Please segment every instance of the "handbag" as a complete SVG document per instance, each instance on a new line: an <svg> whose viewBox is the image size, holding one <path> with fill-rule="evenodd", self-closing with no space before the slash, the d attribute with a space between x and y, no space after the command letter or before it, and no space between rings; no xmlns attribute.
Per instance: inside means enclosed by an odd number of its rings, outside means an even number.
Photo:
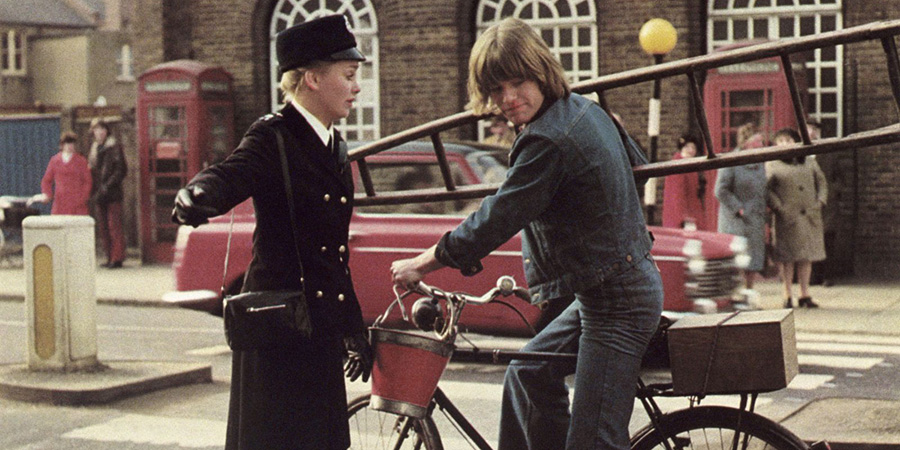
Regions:
<svg viewBox="0 0 900 450"><path fill-rule="evenodd" d="M297 259L300 270L301 290L279 290L248 292L225 297L223 307L225 337L230 349L237 351L268 350L295 345L310 337L312 330L305 293L302 286L303 280L303 270L295 221L293 197L283 138L279 130L275 129L284 180ZM234 212L232 211L230 232L226 249L225 268L226 273L233 229ZM223 274L223 293L225 282L225 274Z"/></svg>

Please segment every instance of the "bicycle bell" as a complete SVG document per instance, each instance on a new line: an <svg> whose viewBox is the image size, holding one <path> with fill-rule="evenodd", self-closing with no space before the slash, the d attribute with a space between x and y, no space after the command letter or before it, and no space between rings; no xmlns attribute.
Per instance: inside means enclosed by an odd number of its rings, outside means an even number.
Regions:
<svg viewBox="0 0 900 450"><path fill-rule="evenodd" d="M424 297L416 301L412 307L412 315L413 323L420 329L427 332L438 330L443 330L445 321L442 310L436 300L428 297Z"/></svg>

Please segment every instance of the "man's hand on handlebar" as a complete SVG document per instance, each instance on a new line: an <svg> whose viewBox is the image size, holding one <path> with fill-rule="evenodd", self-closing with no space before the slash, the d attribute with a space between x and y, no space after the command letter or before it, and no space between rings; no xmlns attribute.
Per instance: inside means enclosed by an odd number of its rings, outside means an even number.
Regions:
<svg viewBox="0 0 900 450"><path fill-rule="evenodd" d="M393 284L400 288L410 291L415 289L418 284L424 277L428 273L445 266L438 261L434 255L436 246L434 246L417 256L413 258L398 260L394 261L391 266L391 272Z"/></svg>
<svg viewBox="0 0 900 450"><path fill-rule="evenodd" d="M417 258L410 258L394 261L391 266L391 271L393 284L406 290L414 290L417 285L424 278L424 274L418 269Z"/></svg>

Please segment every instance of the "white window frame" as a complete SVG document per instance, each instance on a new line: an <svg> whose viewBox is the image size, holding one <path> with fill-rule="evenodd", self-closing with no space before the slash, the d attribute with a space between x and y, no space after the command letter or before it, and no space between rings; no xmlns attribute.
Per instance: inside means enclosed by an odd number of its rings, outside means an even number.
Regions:
<svg viewBox="0 0 900 450"><path fill-rule="evenodd" d="M478 2L476 13L476 30L479 35L489 27L508 17L515 17L521 19L532 27L544 38L552 54L563 63L566 75L571 83L596 78L599 74L599 44L596 9L594 0L568 0L564 3L569 11L567 15L557 7L558 2L552 2L545 0L482 0ZM478 131L479 139L484 139L490 121L481 121ZM581 56L587 56L589 60L586 67L582 66ZM587 42L582 42L580 34L587 31ZM540 17L540 10L550 13L551 17ZM570 45L564 46L561 41L566 35ZM547 42L547 33L552 35L551 42Z"/></svg>
<svg viewBox="0 0 900 450"><path fill-rule="evenodd" d="M119 69L117 77L118 81L130 82L135 80L133 64L133 55L131 45L126 43L127 44L122 45L117 60L117 65Z"/></svg>
<svg viewBox="0 0 900 450"><path fill-rule="evenodd" d="M26 38L25 34L11 28L4 33L7 40L5 48L0 49L0 56L3 60L0 66L0 73L9 76L23 76L27 74L26 50ZM16 65L16 55L20 56L20 64ZM20 47L15 47L18 41Z"/></svg>
<svg viewBox="0 0 900 450"><path fill-rule="evenodd" d="M789 0L793 5L776 6L779 0L708 0L707 51L711 53L717 48L738 42L734 37L734 24L739 21L748 23L748 37L767 39L772 41L787 38L779 36L779 20L783 18L793 18L794 29L791 37L800 37L800 18L812 17L815 22L815 34L822 33L822 17L834 18L834 30L843 29L842 0L812 0L813 4L801 5L799 0ZM807 79L810 100L808 114L814 121L835 120L835 132L839 138L842 134L844 121L843 112L843 46L836 46L834 60L823 60L822 49L816 49L813 53L813 60L805 63L806 72L816 74L812 79ZM820 75L823 69L832 69L835 74L835 86L822 86ZM822 95L835 95L835 111L822 111ZM767 32L765 36L754 35L753 21L766 21ZM724 23L727 28L725 39L716 39L714 27L716 23ZM740 2L742 6L734 7L736 1Z"/></svg>
<svg viewBox="0 0 900 450"><path fill-rule="evenodd" d="M379 54L378 27L375 10L370 0L342 0L336 10L327 7L334 2L326 2L318 0L279 0L275 6L270 24L270 58L271 106L273 111L279 109L282 102L279 87L278 68L275 41L276 34L290 26L330 14L341 14L346 17L357 40L357 48L366 56L366 61L362 62L357 77L361 90L356 103L349 117L336 124L344 139L349 141L372 140L380 138L380 111Z"/></svg>

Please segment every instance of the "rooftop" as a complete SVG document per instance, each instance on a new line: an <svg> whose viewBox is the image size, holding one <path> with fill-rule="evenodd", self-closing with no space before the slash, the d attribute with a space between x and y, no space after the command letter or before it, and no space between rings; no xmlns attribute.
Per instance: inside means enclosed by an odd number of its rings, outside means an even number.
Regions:
<svg viewBox="0 0 900 450"><path fill-rule="evenodd" d="M30 0L26 1L18 0L0 0L0 23L13 25L46 26L74 28L88 28L96 26L95 22L88 17L93 14L99 17L103 11L103 0ZM73 6L79 4L83 6L80 10Z"/></svg>

